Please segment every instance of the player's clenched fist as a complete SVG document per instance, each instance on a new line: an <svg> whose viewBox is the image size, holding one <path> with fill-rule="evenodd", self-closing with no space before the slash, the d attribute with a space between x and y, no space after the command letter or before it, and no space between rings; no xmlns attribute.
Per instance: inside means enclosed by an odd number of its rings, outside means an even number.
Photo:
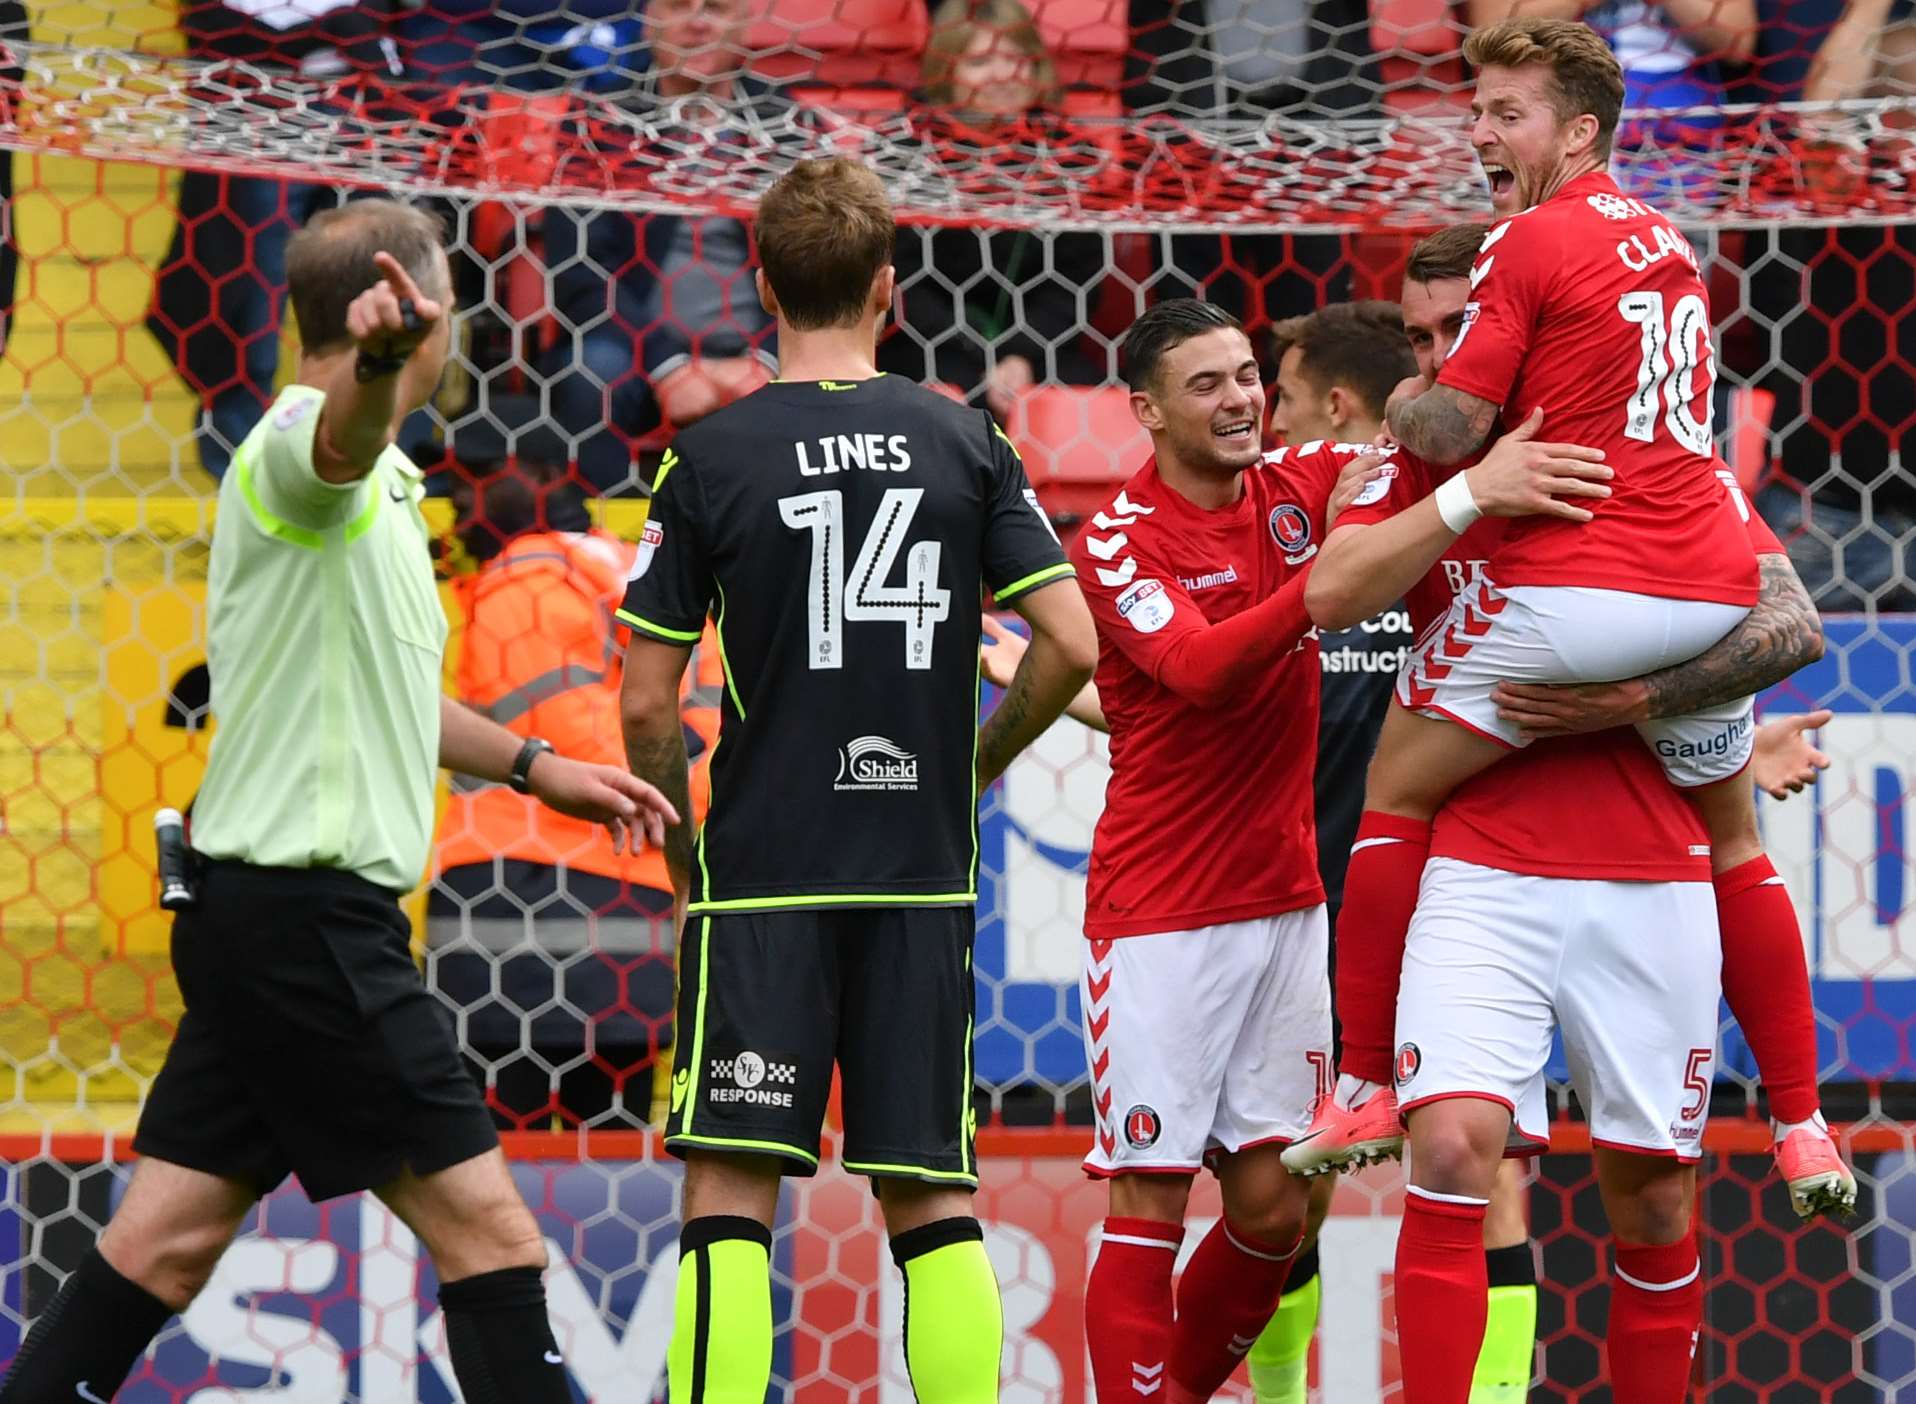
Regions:
<svg viewBox="0 0 1916 1404"><path fill-rule="evenodd" d="M1535 437L1543 421L1543 411L1537 408L1521 426L1503 436L1479 463L1464 471L1471 496L1482 515L1501 517L1548 515L1579 522L1591 521L1593 512L1566 499L1605 499L1612 494L1607 483L1614 475L1600 450L1573 444L1538 442Z"/></svg>
<svg viewBox="0 0 1916 1404"><path fill-rule="evenodd" d="M384 251L374 254L374 261L382 275L381 281L355 298L347 310L347 330L361 352L384 361L406 359L431 333L446 311L439 302L425 297L399 260Z"/></svg>

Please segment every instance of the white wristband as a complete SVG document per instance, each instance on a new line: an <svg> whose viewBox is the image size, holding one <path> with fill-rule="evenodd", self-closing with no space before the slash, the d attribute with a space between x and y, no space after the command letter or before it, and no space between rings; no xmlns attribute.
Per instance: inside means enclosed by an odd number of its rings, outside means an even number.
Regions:
<svg viewBox="0 0 1916 1404"><path fill-rule="evenodd" d="M1439 486L1434 495L1436 507L1446 527L1460 536L1484 515L1471 491L1464 471L1459 471Z"/></svg>

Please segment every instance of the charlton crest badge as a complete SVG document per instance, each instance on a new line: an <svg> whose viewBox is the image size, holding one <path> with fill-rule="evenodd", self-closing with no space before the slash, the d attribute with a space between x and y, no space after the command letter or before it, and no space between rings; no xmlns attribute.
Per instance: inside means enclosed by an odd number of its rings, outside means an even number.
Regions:
<svg viewBox="0 0 1916 1404"><path fill-rule="evenodd" d="M1309 516L1296 504L1286 503L1273 508L1268 519L1269 528L1274 540L1290 565L1297 565L1310 558L1317 552L1312 540L1312 526Z"/></svg>
<svg viewBox="0 0 1916 1404"><path fill-rule="evenodd" d="M1127 1141L1131 1148L1138 1150L1148 1149L1158 1141L1161 1131L1160 1120L1154 1109L1147 1105L1139 1104L1133 1106L1125 1113L1124 1130Z"/></svg>
<svg viewBox="0 0 1916 1404"><path fill-rule="evenodd" d="M1395 1083L1400 1088L1408 1084L1417 1074L1421 1066L1421 1052L1417 1045L1407 1041L1397 1049L1395 1061Z"/></svg>

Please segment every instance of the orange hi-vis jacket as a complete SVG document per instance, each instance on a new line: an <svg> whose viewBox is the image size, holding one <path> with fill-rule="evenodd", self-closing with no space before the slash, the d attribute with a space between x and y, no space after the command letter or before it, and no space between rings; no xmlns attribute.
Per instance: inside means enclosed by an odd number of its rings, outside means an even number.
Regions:
<svg viewBox="0 0 1916 1404"><path fill-rule="evenodd" d="M455 587L466 620L456 682L461 700L520 735L543 737L568 758L625 767L619 699L627 627L614 619L637 548L608 532L547 532L519 536L475 574L460 578ZM555 813L507 786L457 776L438 836L433 873L501 857L575 869L669 892L671 887L662 854L648 846L637 855L616 855L603 827ZM682 699L695 821L702 821L709 798L707 766L719 729L718 699L724 684L719 652L709 626L684 680Z"/></svg>

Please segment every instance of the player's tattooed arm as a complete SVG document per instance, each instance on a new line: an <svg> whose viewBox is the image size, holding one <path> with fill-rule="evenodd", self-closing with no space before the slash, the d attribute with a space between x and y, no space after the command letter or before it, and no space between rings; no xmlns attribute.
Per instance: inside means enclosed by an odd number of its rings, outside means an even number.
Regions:
<svg viewBox="0 0 1916 1404"><path fill-rule="evenodd" d="M665 830L662 849L678 900L683 904L689 891L696 827L690 802L689 765L679 707L679 687L690 649L643 639L635 634L627 649L621 692L621 721L628 763L633 773L657 788L669 800L679 815L679 821Z"/></svg>
<svg viewBox="0 0 1916 1404"><path fill-rule="evenodd" d="M667 799L681 817L682 821L665 829L662 850L677 893L688 892L695 834L689 790L689 763L682 730L667 738L627 737L628 762L634 774L656 787Z"/></svg>
<svg viewBox="0 0 1916 1404"><path fill-rule="evenodd" d="M1031 625L1032 639L1005 688L1003 697L979 730L975 779L980 793L1006 769L1012 759L1056 721L1089 680L1098 656L1096 628L1075 580L1066 578L1047 583L1019 597L1010 605Z"/></svg>
<svg viewBox="0 0 1916 1404"><path fill-rule="evenodd" d="M1698 657L1644 677L1650 719L1673 717L1739 700L1781 681L1824 655L1824 638L1819 615L1786 555L1773 553L1759 556L1759 599L1748 615L1727 635Z"/></svg>
<svg viewBox="0 0 1916 1404"><path fill-rule="evenodd" d="M1499 413L1499 406L1441 383L1416 396L1395 395L1387 408L1387 421L1390 433L1399 443L1429 463L1446 466L1456 464L1482 447L1491 434Z"/></svg>
<svg viewBox="0 0 1916 1404"><path fill-rule="evenodd" d="M1503 683L1492 692L1501 716L1537 737L1579 733L1680 715L1733 702L1775 684L1823 656L1824 639L1819 615L1786 555L1772 553L1759 556L1760 598L1747 616L1723 638L1699 656L1658 672L1620 682L1563 686Z"/></svg>

